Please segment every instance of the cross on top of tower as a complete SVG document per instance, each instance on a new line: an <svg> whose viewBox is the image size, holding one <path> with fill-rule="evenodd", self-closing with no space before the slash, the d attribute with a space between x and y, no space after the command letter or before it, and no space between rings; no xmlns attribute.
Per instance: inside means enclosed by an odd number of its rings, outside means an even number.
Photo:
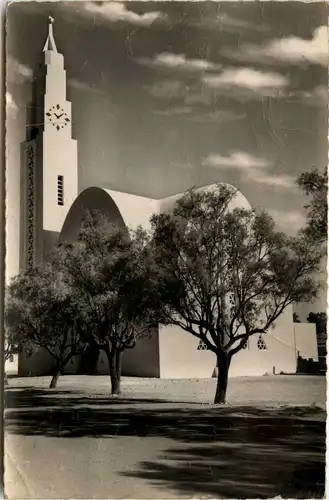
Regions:
<svg viewBox="0 0 329 500"><path fill-rule="evenodd" d="M51 16L49 16L48 19L48 35L44 47L43 51L52 51L57 52L57 49L54 38L53 31L54 18Z"/></svg>

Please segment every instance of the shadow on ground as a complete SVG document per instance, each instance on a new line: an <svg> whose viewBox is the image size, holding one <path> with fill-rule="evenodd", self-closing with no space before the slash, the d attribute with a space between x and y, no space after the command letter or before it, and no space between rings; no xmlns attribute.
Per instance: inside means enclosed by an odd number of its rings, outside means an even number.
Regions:
<svg viewBox="0 0 329 500"><path fill-rule="evenodd" d="M124 476L143 478L163 489L170 487L187 494L199 494L225 498L267 498L279 495L286 498L324 498L325 460L325 421L316 418L316 408L309 417L304 409L259 410L254 408L204 407L187 408L168 405L168 401L147 399L92 397L82 393L28 388L24 389L7 389L6 394L6 433L67 438L89 437L118 439L122 436L136 436L148 439L168 438L168 447L153 461L140 463L137 472L123 472Z"/></svg>

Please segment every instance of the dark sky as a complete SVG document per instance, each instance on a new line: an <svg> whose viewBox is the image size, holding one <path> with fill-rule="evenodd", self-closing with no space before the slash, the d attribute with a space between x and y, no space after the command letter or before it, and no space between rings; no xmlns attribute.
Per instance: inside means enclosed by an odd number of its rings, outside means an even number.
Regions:
<svg viewBox="0 0 329 500"><path fill-rule="evenodd" d="M74 136L79 140L80 189L95 185L155 198L161 198L190 188L220 181L229 182L240 188L253 206L268 209L283 231L294 232L303 221L303 206L306 200L295 186L296 176L314 166L321 169L327 164L327 64L328 56L327 9L324 3L272 2L230 3L192 2L63 2L13 2L7 9L7 196L19 200L19 144L25 137L25 106L31 98L32 69L39 63L47 33L47 19L50 14L55 18L54 32L58 50L64 54L69 86L68 94L73 103ZM9 224L19 224L8 211ZM318 308L325 307L324 295Z"/></svg>
<svg viewBox="0 0 329 500"><path fill-rule="evenodd" d="M282 229L293 230L302 222L304 198L294 186L294 180L301 172L314 166L322 169L327 163L327 68L327 12L324 3L308 4L293 2L266 3L159 2L83 2L14 2L8 7L7 32L9 118L8 123L9 150L8 164L17 164L18 144L24 137L25 106L31 96L31 70L39 61L47 32L47 18L50 13L55 19L54 31L58 50L64 54L69 84L69 97L73 103L74 135L79 141L79 161L81 188L96 185L156 198L167 196L184 190L194 185L199 186L219 181L229 182L239 187L255 207L268 208Z"/></svg>

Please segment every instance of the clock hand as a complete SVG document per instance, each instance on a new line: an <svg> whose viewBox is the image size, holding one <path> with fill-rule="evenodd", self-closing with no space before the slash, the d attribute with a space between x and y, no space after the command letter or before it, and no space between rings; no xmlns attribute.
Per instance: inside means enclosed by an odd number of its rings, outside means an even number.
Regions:
<svg viewBox="0 0 329 500"><path fill-rule="evenodd" d="M65 113L63 113L59 115L58 115L55 113L54 113L57 119L60 119L63 115Z"/></svg>

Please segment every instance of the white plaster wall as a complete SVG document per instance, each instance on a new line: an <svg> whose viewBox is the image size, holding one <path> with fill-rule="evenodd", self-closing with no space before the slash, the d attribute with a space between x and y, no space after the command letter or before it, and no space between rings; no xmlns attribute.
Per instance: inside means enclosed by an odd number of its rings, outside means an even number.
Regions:
<svg viewBox="0 0 329 500"><path fill-rule="evenodd" d="M152 377L159 377L160 373L159 366L159 355L158 332L156 327L150 334L150 338L142 338L138 339L134 348L124 350L122 361L122 375L125 376ZM109 366L107 357L104 351L101 351L98 358L96 370L96 373L100 375L109 375ZM76 370L78 369L78 364Z"/></svg>
<svg viewBox="0 0 329 500"><path fill-rule="evenodd" d="M49 373L50 369L54 366L54 359L45 349L41 348L36 348L31 356L27 356L23 353L19 354L18 369L18 376L41 376Z"/></svg>
<svg viewBox="0 0 329 500"><path fill-rule="evenodd" d="M6 197L5 201L6 207L5 211L6 223L5 230L6 234L5 241L6 248L5 261L5 284L8 285L13 277L19 273L20 263L20 193L20 188L21 184L20 179L20 164L15 165L7 161L6 164L6 179L5 183L6 189ZM12 157L9 150L12 146L11 144L7 144L7 159Z"/></svg>
<svg viewBox="0 0 329 500"><path fill-rule="evenodd" d="M163 199L157 200L158 201L157 206L158 213L167 213L173 210L177 201L184 195L184 193L180 193Z"/></svg>
<svg viewBox="0 0 329 500"><path fill-rule="evenodd" d="M78 193L78 178L77 155L77 142L69 136L69 128L58 131L52 125L43 135L43 229L49 231L60 232L68 212ZM57 205L57 175L63 175L64 197L64 206Z"/></svg>
<svg viewBox="0 0 329 500"><path fill-rule="evenodd" d="M96 373L100 375L108 375L109 373L109 365L107 357L105 352L101 350L97 361L96 369Z"/></svg>
<svg viewBox="0 0 329 500"><path fill-rule="evenodd" d="M72 357L70 361L68 363L64 368L63 370L63 374L76 374L78 371L80 365L81 359L80 355L75 355L77 356Z"/></svg>
<svg viewBox="0 0 329 500"><path fill-rule="evenodd" d="M248 348L240 351L232 358L230 370L230 377L243 376L260 376L266 373L273 374L273 367L275 367L275 372L296 373L296 354L293 325L292 316L292 308L290 305L278 319L274 329L263 335L267 348L266 350L260 350L257 346L258 334L250 337L248 343Z"/></svg>
<svg viewBox="0 0 329 500"><path fill-rule="evenodd" d="M37 376L48 375L51 368L55 365L55 361L53 357L44 349L40 347L35 347L32 356L27 356L22 352L18 357L18 372L19 376ZM63 370L63 374L74 374L78 371L80 364L80 355L75 355L67 364Z"/></svg>
<svg viewBox="0 0 329 500"><path fill-rule="evenodd" d="M160 378L211 378L216 363L216 358L213 352L205 350L197 350L199 340L191 334L186 332L177 326L172 325L170 326L164 326L159 328L159 344L160 366Z"/></svg>
<svg viewBox="0 0 329 500"><path fill-rule="evenodd" d="M158 200L151 199L112 190L104 189L105 192L108 193L116 204L122 216L125 223L128 228L134 230L140 225L146 229L150 229L150 218L154 213L158 213L159 208L158 207L159 203Z"/></svg>
<svg viewBox="0 0 329 500"><path fill-rule="evenodd" d="M50 121L46 113L52 106L60 105L71 120L72 118L72 107L70 102L66 98L66 72L64 68L64 62L63 55L56 52L47 50L44 54L46 67L46 83L44 101L44 123L45 123L43 135L43 229L47 231L60 232L67 214L71 206L78 194L78 166L77 141L72 138L72 122L70 121L63 129L57 130ZM64 201L64 206L57 205L57 181L58 175L63 175Z"/></svg>
<svg viewBox="0 0 329 500"><path fill-rule="evenodd" d="M66 97L66 87L67 83L66 72L64 68L64 59L63 55L58 52L51 50L46 50L44 53L44 62L46 66L46 87L45 92L47 96L53 97L54 100L65 99Z"/></svg>
<svg viewBox="0 0 329 500"><path fill-rule="evenodd" d="M316 329L315 324L309 323L294 323L295 336L296 346L296 352L300 351L299 352L300 356L306 359L312 358L314 361L318 361L318 351L317 344Z"/></svg>
<svg viewBox="0 0 329 500"><path fill-rule="evenodd" d="M288 307L278 320L275 328L263 337L267 346L267 350L259 350L257 346L258 335L249 338L249 347L241 351L233 357L228 377L247 376L260 376L266 373L272 373L275 366L275 372L296 373L296 355L292 317L292 308ZM196 337L175 326L160 327L159 334L160 364L160 378L207 378L212 376L216 363L215 355L209 350L196 350L199 342Z"/></svg>
<svg viewBox="0 0 329 500"><path fill-rule="evenodd" d="M122 371L123 375L128 376L151 377L160 377L160 372L159 349L160 351L158 328L154 328L150 333L149 337L137 339L135 347L132 349L126 349L123 354L122 367Z"/></svg>

